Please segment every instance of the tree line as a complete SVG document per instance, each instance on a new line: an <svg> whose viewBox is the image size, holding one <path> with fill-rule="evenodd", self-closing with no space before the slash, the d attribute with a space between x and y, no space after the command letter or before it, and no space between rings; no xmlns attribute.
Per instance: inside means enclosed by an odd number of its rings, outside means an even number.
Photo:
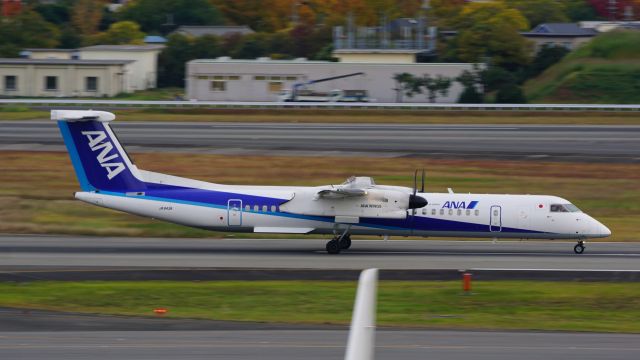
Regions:
<svg viewBox="0 0 640 360"><path fill-rule="evenodd" d="M42 3L36 0L27 0L25 9L17 15L0 19L0 57L17 57L21 49L50 47L71 48L96 44L141 44L146 34L168 36L168 42L160 57L159 86L184 86L184 63L192 59L225 56L236 58L270 57L276 59L305 58L332 61L332 26L345 24L350 17L357 26L379 26L381 21L405 17L416 17L422 9L423 0L133 0L114 12L110 11L105 0L60 0L54 3ZM447 30L455 30L455 36L439 36L437 55L429 61L484 63L510 80L496 88L481 77L465 88L470 96L477 87L480 94L497 95L498 91L519 86L546 62L534 57L531 44L519 33L541 23L628 17L622 9L631 8L640 16L640 0L618 0L618 11L611 12L607 6L609 0L499 0L480 2L461 0L431 0L427 16L428 24ZM222 37L207 36L196 38L171 33L180 25L248 25L256 33L245 35L234 34ZM410 88L399 96L413 96L421 92L430 100L444 88L445 80L424 78L403 84ZM560 59L554 52L549 59Z"/></svg>

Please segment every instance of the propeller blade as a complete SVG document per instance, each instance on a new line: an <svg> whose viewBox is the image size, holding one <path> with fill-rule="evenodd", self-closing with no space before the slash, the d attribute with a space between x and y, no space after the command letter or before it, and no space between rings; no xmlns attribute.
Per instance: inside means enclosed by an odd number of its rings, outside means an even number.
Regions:
<svg viewBox="0 0 640 360"><path fill-rule="evenodd" d="M413 194L414 196L417 192L417 176L418 170L416 169L414 173L414 179Z"/></svg>
<svg viewBox="0 0 640 360"><path fill-rule="evenodd" d="M424 193L425 189L425 171L426 170L422 169L421 186L421 193Z"/></svg>

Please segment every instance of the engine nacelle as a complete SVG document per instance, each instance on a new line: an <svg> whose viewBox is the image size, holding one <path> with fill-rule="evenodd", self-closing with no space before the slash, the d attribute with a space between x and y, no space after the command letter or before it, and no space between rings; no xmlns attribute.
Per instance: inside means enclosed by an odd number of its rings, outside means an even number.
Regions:
<svg viewBox="0 0 640 360"><path fill-rule="evenodd" d="M406 218L410 199L410 194L401 191L371 188L366 190L366 194L359 196L348 196L339 198L331 197L319 197L318 193L327 187L320 187L296 192L294 198L280 206L280 210L294 214L318 216L360 217L377 218L402 219Z"/></svg>

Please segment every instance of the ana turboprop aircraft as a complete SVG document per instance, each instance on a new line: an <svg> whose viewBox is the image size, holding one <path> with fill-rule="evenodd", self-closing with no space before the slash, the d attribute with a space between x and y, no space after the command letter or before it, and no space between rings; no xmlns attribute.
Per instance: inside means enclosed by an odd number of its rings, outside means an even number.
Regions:
<svg viewBox="0 0 640 360"><path fill-rule="evenodd" d="M74 194L77 199L91 204L188 226L217 231L300 234L334 234L326 246L327 253L336 254L351 246L350 235L414 236L543 239L574 239L578 241L574 249L576 253L584 252L584 239L608 237L611 233L608 228L564 199L553 196L529 195L509 195L434 193L424 193L424 172L422 178L422 188L418 191L415 176L413 188L378 185L369 177L352 177L342 184L312 187L252 186L222 185L142 170L135 166L108 124L116 118L113 113L98 111L52 110L51 118L57 121L82 190Z"/></svg>

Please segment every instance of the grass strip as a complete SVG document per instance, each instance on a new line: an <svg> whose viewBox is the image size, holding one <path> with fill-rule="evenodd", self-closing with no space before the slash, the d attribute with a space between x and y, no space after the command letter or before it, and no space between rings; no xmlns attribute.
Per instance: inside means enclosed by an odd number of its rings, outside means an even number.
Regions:
<svg viewBox="0 0 640 360"><path fill-rule="evenodd" d="M588 282L489 281L475 282L472 295L462 295L460 281L381 281L379 289L378 324L384 326L473 329L510 329L621 332L640 333L640 287L630 283ZM267 322L324 324L349 324L356 287L356 282L302 281L239 281L183 282L154 281L140 282L52 282L0 283L0 306L121 315L152 316L154 307L168 308L168 317Z"/></svg>
<svg viewBox="0 0 640 360"><path fill-rule="evenodd" d="M531 124L548 125L558 124L569 125L587 124L596 125L640 125L640 112L636 111L609 112L539 111L466 111L410 110L347 110L297 109L293 110L265 109L172 109L168 108L123 110L98 107L115 113L119 121L150 121L159 122L166 121L189 122L265 122L300 123L355 123L404 124L504 124L527 125ZM26 108L0 107L0 120L15 120L48 119L50 115L48 111L37 110Z"/></svg>

